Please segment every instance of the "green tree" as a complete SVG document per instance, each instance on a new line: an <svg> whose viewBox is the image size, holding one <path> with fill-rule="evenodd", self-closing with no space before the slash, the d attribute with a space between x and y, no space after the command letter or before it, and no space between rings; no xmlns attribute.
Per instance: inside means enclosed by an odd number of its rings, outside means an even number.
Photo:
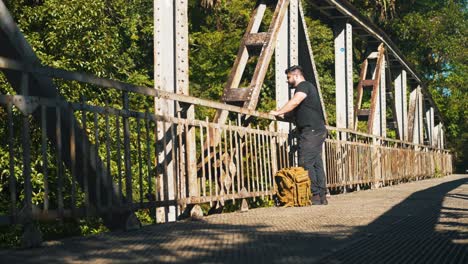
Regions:
<svg viewBox="0 0 468 264"><path fill-rule="evenodd" d="M18 0L7 0L6 4L15 21L31 46L44 65L75 71L90 73L100 76L140 85L153 86L153 24L152 1L139 0L129 1L123 0L71 1L46 0L42 1ZM68 81L54 80L60 92L68 101L75 102L80 101L80 96L85 96L90 105L102 105L109 104L121 108L121 93L114 91ZM32 157L36 157L31 162L33 193L33 205L42 208L44 200L44 172L42 168L42 160L39 150L40 144L40 132L36 124L31 124ZM0 132L2 142L0 146L0 210L3 214L8 208L10 199L8 190L9 168L8 135L7 126L1 125ZM81 234L92 233L101 230L100 221L83 222L52 226L42 225L46 240L56 233L64 234L68 233ZM57 177L54 151L49 144L47 158L48 162L49 190L57 190ZM87 114L90 141L96 141L93 129L99 127L98 137L101 143L107 139L104 132L105 122L103 116L99 116L97 126L92 123L93 114ZM16 155L15 163L18 209L23 198L23 179L21 173L21 156ZM130 108L144 111L153 107L153 99L132 95ZM17 229L2 230L1 245L18 243ZM66 170L64 184L65 188L64 195L65 204L70 205L70 188L71 182L70 171ZM0 93L7 94L15 93L0 73ZM144 134L137 135L136 122L130 122L132 134L130 136L133 146L137 140L140 135L144 139ZM15 110L15 132L20 132L21 115ZM56 208L56 200L55 191L50 192L50 209ZM20 133L15 133L13 142L15 149L20 149ZM103 160L106 155L104 144L100 144L99 153ZM134 177L135 196L139 195L138 177ZM0 108L0 120L7 120L5 110ZM133 164L137 164L137 152L131 153ZM132 166L133 175L138 175L138 166ZM77 202L82 203L82 193L78 193ZM113 162L111 170L116 171L116 166ZM147 167L142 169L146 176ZM115 118L110 117L111 122L115 122ZM115 144L115 138L109 139Z"/></svg>
<svg viewBox="0 0 468 264"><path fill-rule="evenodd" d="M123 0L110 1L106 0L84 1L72 0L68 1L50 0L40 1L18 0L7 0L6 4L26 38L44 64L65 69L88 72L99 76L128 81L133 83L150 85L152 81L152 46L153 36L152 1L136 0L130 2Z"/></svg>

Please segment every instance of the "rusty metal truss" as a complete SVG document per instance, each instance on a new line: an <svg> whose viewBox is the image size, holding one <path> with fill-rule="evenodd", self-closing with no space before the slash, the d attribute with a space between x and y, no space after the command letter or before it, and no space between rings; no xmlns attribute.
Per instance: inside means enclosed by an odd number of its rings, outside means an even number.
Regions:
<svg viewBox="0 0 468 264"><path fill-rule="evenodd" d="M380 135L380 127L374 126L375 120L378 117L377 113L379 105L379 100L382 72L385 66L384 55L385 50L382 43L378 48L378 52L372 52L364 61L361 66L359 79L357 89L357 96L355 110L355 120L354 129L358 130L358 120L363 119L368 121L368 127L367 132L371 134L376 134ZM364 89L371 89L371 100L369 109L365 109L361 108ZM371 60L375 61L371 71Z"/></svg>

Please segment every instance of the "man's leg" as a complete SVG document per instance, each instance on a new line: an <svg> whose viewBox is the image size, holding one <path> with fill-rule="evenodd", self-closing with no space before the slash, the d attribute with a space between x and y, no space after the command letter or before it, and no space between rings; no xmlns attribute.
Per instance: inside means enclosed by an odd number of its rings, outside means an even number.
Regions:
<svg viewBox="0 0 468 264"><path fill-rule="evenodd" d="M299 165L305 168L308 172L309 176L311 180L311 189L313 196L314 200L320 200L319 196L321 192L326 191L324 173L323 168L323 164L321 156L322 148L322 144L326 136L326 132L317 134L317 132L313 131L306 131L300 134L299 149Z"/></svg>
<svg viewBox="0 0 468 264"><path fill-rule="evenodd" d="M322 157L322 152L321 150L318 156L314 164L314 173L316 176L317 185L318 193L320 197L321 203L325 205L329 203L328 202L326 198L327 189L326 188L326 181ZM322 145L321 144L320 149L320 150L322 149Z"/></svg>
<svg viewBox="0 0 468 264"><path fill-rule="evenodd" d="M318 192L321 196L326 194L326 182L323 164L322 156L322 152L321 150L318 154L314 163L314 172L317 184Z"/></svg>

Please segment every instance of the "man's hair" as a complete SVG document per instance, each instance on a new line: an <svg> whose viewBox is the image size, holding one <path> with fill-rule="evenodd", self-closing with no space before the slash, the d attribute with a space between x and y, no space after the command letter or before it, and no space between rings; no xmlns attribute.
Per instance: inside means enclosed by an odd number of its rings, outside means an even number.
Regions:
<svg viewBox="0 0 468 264"><path fill-rule="evenodd" d="M301 66L297 65L294 65L290 67L285 70L286 75L287 74L291 73L295 71L299 71L302 76L303 74L303 70Z"/></svg>

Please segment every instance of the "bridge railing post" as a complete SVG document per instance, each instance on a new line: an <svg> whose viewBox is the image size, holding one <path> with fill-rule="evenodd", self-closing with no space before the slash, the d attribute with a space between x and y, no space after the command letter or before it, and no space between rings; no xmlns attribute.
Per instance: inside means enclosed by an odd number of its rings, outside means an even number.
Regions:
<svg viewBox="0 0 468 264"><path fill-rule="evenodd" d="M21 73L20 87L23 98L21 103L24 106L20 108L22 115L21 140L23 171L22 171L24 183L24 198L22 207L19 213L19 220L23 225L23 231L21 239L22 247L26 248L39 246L42 242L42 233L33 221L33 211L32 198L33 192L32 188L31 167L31 141L30 120L32 109L32 105L28 98L30 85L29 74L25 72ZM10 184L16 184L16 179L11 178ZM14 173L10 175L14 178ZM11 205L16 207L16 204Z"/></svg>
<svg viewBox="0 0 468 264"><path fill-rule="evenodd" d="M373 181L372 187L375 188L379 188L381 183L382 175L381 168L382 170L382 164L381 157L382 159L381 150L381 140L373 136L372 139L372 149L371 153L372 157L372 172L373 170L372 177Z"/></svg>

